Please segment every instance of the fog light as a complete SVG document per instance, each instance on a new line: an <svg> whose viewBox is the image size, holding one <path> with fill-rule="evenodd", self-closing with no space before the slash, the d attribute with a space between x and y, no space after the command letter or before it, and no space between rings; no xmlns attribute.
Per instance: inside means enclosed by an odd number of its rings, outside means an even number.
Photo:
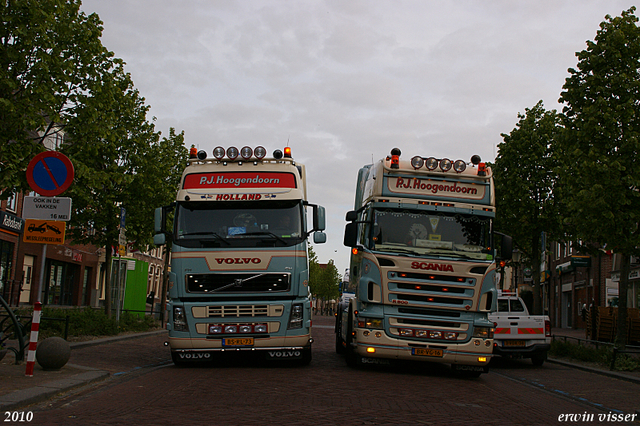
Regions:
<svg viewBox="0 0 640 426"><path fill-rule="evenodd" d="M380 332L376 332L375 335L376 338L380 338L382 335L382 333Z"/></svg>
<svg viewBox="0 0 640 426"><path fill-rule="evenodd" d="M479 346L480 345L480 341L478 340L474 340L474 344L475 346Z"/></svg>
<svg viewBox="0 0 640 426"><path fill-rule="evenodd" d="M427 338L428 336L428 331L426 330L416 330L415 332L415 336L418 337L423 338Z"/></svg>
<svg viewBox="0 0 640 426"><path fill-rule="evenodd" d="M366 330L366 331L363 332L363 334L366 338L367 337L370 335L370 332Z"/></svg>
<svg viewBox="0 0 640 426"><path fill-rule="evenodd" d="M491 341L487 340L485 342L485 346L489 347L490 345L491 347Z"/></svg>

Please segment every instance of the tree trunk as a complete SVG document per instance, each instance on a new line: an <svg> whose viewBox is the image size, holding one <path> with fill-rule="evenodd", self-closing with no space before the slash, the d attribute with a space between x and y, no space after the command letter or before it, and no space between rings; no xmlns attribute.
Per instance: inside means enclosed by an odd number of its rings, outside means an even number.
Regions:
<svg viewBox="0 0 640 426"><path fill-rule="evenodd" d="M109 319L112 315L111 308L112 303L111 298L111 290L112 252L112 248L110 244L105 247L105 262L106 266L105 283L105 313Z"/></svg>
<svg viewBox="0 0 640 426"><path fill-rule="evenodd" d="M166 311L167 295L168 285L170 258L170 252L168 242L164 247L164 266L163 273L161 294L160 299L160 318L161 324L163 328L165 327L166 315Z"/></svg>
<svg viewBox="0 0 640 426"><path fill-rule="evenodd" d="M621 349L625 347L627 342L627 306L628 300L627 293L630 268L630 256L626 254L621 254L622 258L620 269L619 291L618 300L618 313L617 322L616 345Z"/></svg>
<svg viewBox="0 0 640 426"><path fill-rule="evenodd" d="M533 304L533 315L541 315L543 310L542 307L542 301L540 277L540 259L541 255L540 244L540 232L536 232L532 239L531 249L532 257L531 261L532 269Z"/></svg>

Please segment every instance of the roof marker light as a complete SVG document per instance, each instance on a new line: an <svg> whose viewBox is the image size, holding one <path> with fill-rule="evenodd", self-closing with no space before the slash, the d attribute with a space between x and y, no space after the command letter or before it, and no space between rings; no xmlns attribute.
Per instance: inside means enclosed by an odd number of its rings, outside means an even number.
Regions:
<svg viewBox="0 0 640 426"><path fill-rule="evenodd" d="M401 150L398 148L393 148L391 151L391 166L389 166L393 169L399 169L399 157L401 154Z"/></svg>
<svg viewBox="0 0 640 426"><path fill-rule="evenodd" d="M225 154L225 150L223 147L219 146L213 150L213 156L218 160L222 159L223 158Z"/></svg>

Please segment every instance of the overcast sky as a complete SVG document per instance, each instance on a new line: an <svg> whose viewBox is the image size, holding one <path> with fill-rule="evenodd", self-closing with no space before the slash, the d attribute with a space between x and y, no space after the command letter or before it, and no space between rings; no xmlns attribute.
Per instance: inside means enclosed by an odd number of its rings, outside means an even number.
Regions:
<svg viewBox="0 0 640 426"><path fill-rule="evenodd" d="M575 53L584 49L586 40L593 40L605 15L618 16L634 4L629 0L483 0L335 0L264 1L252 0L83 0L82 11L98 14L104 23L103 44L126 62L126 69L157 119L155 127L167 136L170 127L185 131L185 143L210 152L217 146L265 146L269 153L290 143L295 161L306 164L309 201L325 206L328 215L327 244L313 246L322 264L332 258L342 275L349 264L349 250L342 245L345 213L352 209L357 169L387 155L393 147L399 147L406 158L418 155L469 160L473 153L493 162L502 133L511 133L518 120L517 115L542 100L547 109L563 109L557 102L569 68L576 65Z"/></svg>

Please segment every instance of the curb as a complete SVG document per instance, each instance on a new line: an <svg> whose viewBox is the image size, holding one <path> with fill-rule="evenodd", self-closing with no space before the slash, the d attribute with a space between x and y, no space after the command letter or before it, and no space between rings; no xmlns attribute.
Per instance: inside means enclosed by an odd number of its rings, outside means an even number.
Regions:
<svg viewBox="0 0 640 426"><path fill-rule="evenodd" d="M577 369L618 379L628 381L633 383L640 384L640 378L628 375L614 371L610 371L602 369L593 368L591 367L573 363L552 358L548 358L547 361L553 363L576 369Z"/></svg>
<svg viewBox="0 0 640 426"><path fill-rule="evenodd" d="M92 340L85 341L81 342L70 343L71 349L77 349L87 347L95 346L99 345L118 341L129 340L147 337L162 334L168 332L165 328L160 330L151 331L149 332L135 333L119 336L115 336Z"/></svg>
<svg viewBox="0 0 640 426"><path fill-rule="evenodd" d="M0 410L13 410L30 405L46 401L58 394L64 392L92 383L103 380L109 377L110 373L106 371L90 369L91 370L68 378L54 381L38 386L32 388L16 391L6 395L0 396ZM73 367L87 369L88 367L75 366Z"/></svg>

